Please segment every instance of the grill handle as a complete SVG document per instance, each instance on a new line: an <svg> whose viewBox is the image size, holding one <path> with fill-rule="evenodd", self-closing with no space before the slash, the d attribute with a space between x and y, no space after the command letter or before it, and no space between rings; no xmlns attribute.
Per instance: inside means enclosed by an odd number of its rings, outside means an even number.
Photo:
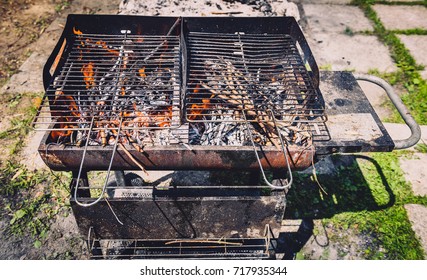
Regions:
<svg viewBox="0 0 427 280"><path fill-rule="evenodd" d="M354 73L355 80L361 80L370 82L375 84L379 86L385 90L388 96L406 124L410 128L411 132L411 136L409 138L401 140L393 140L395 145L395 149L404 149L408 148L417 144L421 137L421 130L419 126L415 120L412 116L407 108L400 98L395 92L392 86L384 80L378 77L371 75Z"/></svg>

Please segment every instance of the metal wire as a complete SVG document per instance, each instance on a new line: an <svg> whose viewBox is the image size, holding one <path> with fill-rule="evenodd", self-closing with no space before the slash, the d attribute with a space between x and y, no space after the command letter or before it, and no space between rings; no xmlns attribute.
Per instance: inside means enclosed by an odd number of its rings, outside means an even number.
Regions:
<svg viewBox="0 0 427 280"><path fill-rule="evenodd" d="M91 127L88 133L88 138L86 141L84 150L81 162L79 169L78 175L76 180L76 184L74 188L74 199L76 203L80 206L85 207L89 207L94 205L98 203L104 196L110 175L112 165L120 138L120 134L121 128L122 118L120 118L120 124L118 129L117 134L116 140L114 144L112 154L108 168L107 174L102 189L102 191L98 198L94 201L90 203L83 203L79 201L78 200L77 196L78 190L80 183L81 174L83 169L84 163L85 158L89 141L89 136L94 122L94 118L92 116ZM118 219L117 217L116 217L119 222L121 223Z"/></svg>
<svg viewBox="0 0 427 280"><path fill-rule="evenodd" d="M216 122L221 115L228 115L233 116L235 122L246 122L241 115L235 114L243 110L248 114L267 116L266 108L273 109L277 122L291 124L300 122L307 123L320 123L325 121L324 110L319 103L319 94L313 86L310 78L296 46L289 35L281 34L246 34L239 32L233 34L190 32L188 36L188 43L190 52L189 61L189 69L185 105L185 110L187 121L192 122Z"/></svg>
<svg viewBox="0 0 427 280"><path fill-rule="evenodd" d="M287 165L288 172L289 176L289 180L286 185L282 186L276 186L269 182L267 178L263 167L259 156L257 150L253 137L249 127L249 123L246 118L245 111L241 111L245 121L247 131L257 159L262 175L265 182L269 187L273 189L284 190L290 188L293 182L293 178L289 160L286 148L285 147L284 141L279 130L273 114L271 110L269 110L270 113L274 122L277 134L280 140L282 151L284 155Z"/></svg>
<svg viewBox="0 0 427 280"><path fill-rule="evenodd" d="M46 90L45 101L40 107L33 123L51 125L47 128L37 126L35 130L61 131L68 132L59 135L69 135L71 131L85 131L90 123L90 116L95 115L102 121L103 126L95 125L94 130L105 130L118 129L112 121L120 114L124 117L124 126L122 130L162 129L168 127L178 127L180 117L180 94L178 88L180 77L179 36L171 36L170 32L165 36L150 36L132 35L125 29L122 35L94 34L82 34L76 35L74 42L66 56L66 60L60 72ZM175 28L179 21L177 21L171 30Z"/></svg>

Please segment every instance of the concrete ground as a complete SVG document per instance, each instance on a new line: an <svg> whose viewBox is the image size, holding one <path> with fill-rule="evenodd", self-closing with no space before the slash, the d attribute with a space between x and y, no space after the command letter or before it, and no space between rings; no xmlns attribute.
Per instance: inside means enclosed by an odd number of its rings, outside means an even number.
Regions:
<svg viewBox="0 0 427 280"><path fill-rule="evenodd" d="M373 26L358 7L349 6L350 0L295 0L293 1L263 1L271 3L268 13L279 15L291 15L299 19L319 66L323 69L334 70L352 70L363 73L376 69L382 72L392 72L398 70L390 55L388 48L373 35L365 35L362 31L373 31ZM13 76L1 91L6 92L23 93L31 91L43 91L41 76L42 68L61 32L65 21L63 17L54 21L37 43L32 54L22 66L19 73ZM380 5L374 5L375 10L386 28L390 30L403 30L417 28L427 30L427 9L422 6L410 5L406 6ZM190 9L184 3L193 1L177 1L178 8L158 5L158 1L137 1L127 0L120 3L120 12L124 14L167 15L209 15L213 11L218 11L217 5L209 5L209 9L205 9L201 12L195 8ZM412 184L414 193L418 195L427 195L426 173L427 159L426 154L416 153L412 159L402 159L401 166L405 172L407 180ZM405 205L414 230L422 242L427 253L427 208L419 205ZM427 55L425 46L427 42L427 35L399 35L399 37L419 64L427 66ZM376 87L365 83L360 84L381 117L387 117L388 111L381 106L385 99L385 93ZM31 168L39 168L43 165L35 151L41 134L33 134L29 137L27 147L24 151L27 162ZM216 0L204 2L221 2L221 11L225 13L229 11L242 11L244 15L253 15L260 16L266 13L261 10L255 10L251 7L239 3L227 4L223 1ZM91 6L91 1L75 0L72 6L76 12L82 12L82 7L87 7L96 13L117 13L118 0L113 5L100 8ZM403 138L405 133L405 126L397 124L387 124L386 127L394 138ZM427 142L427 128L423 127L422 141ZM423 71L423 76L427 79L427 71Z"/></svg>
<svg viewBox="0 0 427 280"><path fill-rule="evenodd" d="M306 21L305 32L309 37L310 45L317 61L321 67L334 70L353 70L357 72L366 73L370 70L378 70L382 72L392 72L397 69L386 46L373 35L355 35L353 34L372 30L372 25L359 8L347 5L349 1L333 0L315 1L297 1ZM373 7L387 30L427 29L427 7L414 5L374 5ZM406 180L410 182L413 188L414 194L423 196L427 195L427 155L416 152L414 156L409 159L401 159L401 167L405 173ZM406 209L414 230L419 237L427 256L427 222L426 207L419 205L406 205ZM427 35L399 35L398 37L409 50L419 65L427 66L427 54L425 46ZM389 113L382 105L386 98L385 92L376 86L363 82L359 83L380 117L385 118ZM403 139L409 136L410 132L406 126L401 124L385 124L393 139ZM427 143L427 128L422 126L422 143ZM420 75L427 79L427 71L423 70Z"/></svg>

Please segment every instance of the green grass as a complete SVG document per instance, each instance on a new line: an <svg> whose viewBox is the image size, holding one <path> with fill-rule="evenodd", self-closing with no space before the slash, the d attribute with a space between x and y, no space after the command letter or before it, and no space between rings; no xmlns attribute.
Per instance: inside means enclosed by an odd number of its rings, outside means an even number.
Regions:
<svg viewBox="0 0 427 280"><path fill-rule="evenodd" d="M410 35L427 35L427 30L423 29L416 28L414 29L400 30L396 30L390 31L395 34Z"/></svg>
<svg viewBox="0 0 427 280"><path fill-rule="evenodd" d="M424 143L420 143L415 146L415 150L416 150L421 153L427 153L427 145Z"/></svg>
<svg viewBox="0 0 427 280"><path fill-rule="evenodd" d="M48 233L51 220L69 204L67 198L69 194L66 183L69 179L66 173L60 173L59 176L45 170L37 171L29 171L25 166L8 160L0 170L0 193L5 199L5 203L3 210L11 217L8 227L5 229L8 233L20 236L30 236L35 238L34 246L38 248L42 245L41 240L45 239Z"/></svg>
<svg viewBox="0 0 427 280"><path fill-rule="evenodd" d="M334 156L332 159L338 167L336 174L330 175L317 175L327 194L322 193L317 185L309 175L295 174L295 182L288 195L287 218L294 219L324 219L324 224L332 224L334 228L345 230L350 229L358 235L365 236L364 240L371 240L371 244L365 244L365 250L361 253L363 258L370 259L424 259L423 251L419 241L412 229L403 205L410 203L415 203L427 205L427 197L414 196L409 183L405 181L403 172L400 168L398 158L404 156L411 156L411 153L397 152L390 153L376 153L365 156ZM336 236L330 236L331 240L345 238Z"/></svg>
<svg viewBox="0 0 427 280"><path fill-rule="evenodd" d="M413 1L409 2L401 1L389 1L373 0L367 1L356 1L359 2L366 2L379 4L388 5L397 5L412 6L417 5L426 6L427 8L427 1ZM356 2L355 0L354 2Z"/></svg>
<svg viewBox="0 0 427 280"><path fill-rule="evenodd" d="M29 102L32 98L31 105L26 106L22 106L23 100L24 98L22 94L15 95L7 99L8 106L7 112L14 112L14 117L10 120L10 124L8 128L0 133L0 140L8 140L10 144L9 149L9 155L12 156L18 154L22 149L25 143L25 138L32 129L31 124L36 114L38 105L36 100L40 98L41 93L37 93L33 94L27 94L25 98L25 102Z"/></svg>
<svg viewBox="0 0 427 280"><path fill-rule="evenodd" d="M401 85L405 88L406 92L402 97L402 100L409 109L418 123L421 124L427 124L427 82L421 78L419 71L423 69L423 67L416 64L416 62L404 45L399 39L396 34L401 34L406 31L395 32L385 28L372 6L373 3L378 3L381 1L363 0L355 0L351 3L358 6L364 11L366 16L373 22L374 28L373 34L376 36L389 47L392 57L399 69L396 83ZM394 111L394 116L390 121L401 122L400 115L399 117L397 111ZM407 30L408 33L417 33L422 31L417 29ZM421 2L419 1L415 4L420 4L427 5L425 1Z"/></svg>

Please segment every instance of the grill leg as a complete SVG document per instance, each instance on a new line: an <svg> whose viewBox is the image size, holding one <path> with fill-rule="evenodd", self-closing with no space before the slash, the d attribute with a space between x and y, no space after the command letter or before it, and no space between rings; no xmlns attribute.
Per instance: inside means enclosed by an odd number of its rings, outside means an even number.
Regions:
<svg viewBox="0 0 427 280"><path fill-rule="evenodd" d="M117 186L126 186L125 174L123 170L118 170L120 171L114 171L116 182Z"/></svg>
<svg viewBox="0 0 427 280"><path fill-rule="evenodd" d="M78 188L77 195L80 197L90 197L90 192L88 188L87 187L89 186L89 182L88 178L87 171L82 171L80 178L80 179L82 186ZM73 178L77 178L78 176L78 171L72 171L73 175ZM73 186L72 193L74 193L74 189L76 184L75 179L72 181L74 181L72 185ZM81 188L81 187L85 187L86 188Z"/></svg>

